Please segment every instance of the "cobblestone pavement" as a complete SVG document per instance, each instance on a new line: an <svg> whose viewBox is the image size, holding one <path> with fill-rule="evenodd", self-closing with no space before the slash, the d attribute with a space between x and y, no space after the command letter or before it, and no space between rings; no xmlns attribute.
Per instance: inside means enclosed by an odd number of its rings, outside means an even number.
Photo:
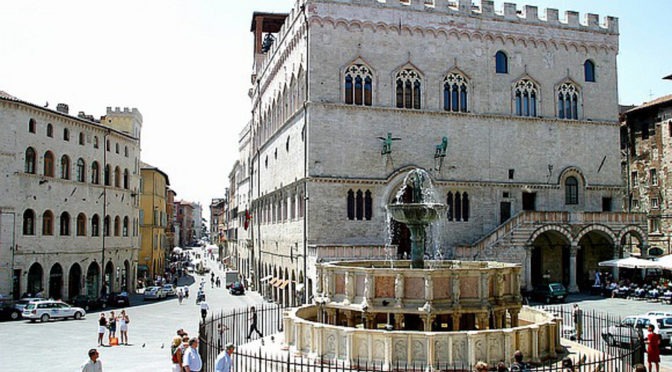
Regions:
<svg viewBox="0 0 672 372"><path fill-rule="evenodd" d="M195 275L181 279L179 285L190 283L190 298L179 305L176 297L156 302L144 302L139 294L131 297L131 306L125 309L130 318L128 335L130 346L98 347L104 372L157 371L171 371L170 343L177 329L182 328L192 336L197 336L200 308L194 303L201 276ZM88 359L87 350L97 347L97 321L101 312L91 312L82 320L58 320L45 323L24 321L0 322L0 358L3 370L12 371L81 371L80 365ZM261 297L255 292L248 292L243 296L231 296L224 287L211 289L208 274L205 290L207 300L212 311L217 311L250 306L262 302ZM215 273L223 280L224 274L216 268ZM117 314L122 309L114 309ZM109 308L106 312L109 317ZM107 345L107 334L105 340Z"/></svg>

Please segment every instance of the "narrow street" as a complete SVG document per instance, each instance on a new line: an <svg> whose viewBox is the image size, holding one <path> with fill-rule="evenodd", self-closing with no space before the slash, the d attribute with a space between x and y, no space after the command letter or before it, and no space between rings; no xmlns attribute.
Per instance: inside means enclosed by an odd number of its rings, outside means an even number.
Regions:
<svg viewBox="0 0 672 372"><path fill-rule="evenodd" d="M177 329L182 328L192 336L197 336L200 309L195 303L198 284L204 276L194 275L181 278L179 286L190 284L190 297L179 306L176 296L157 302L143 301L142 295L131 296L131 306L125 309L130 318L128 335L130 345L98 348L105 372L150 371L169 371L171 366L170 355L170 343ZM89 312L83 320L57 320L46 323L31 323L25 320L0 323L0 332L3 336L0 340L3 370L42 371L80 371L80 365L88 359L87 353L89 349L97 347L98 312ZM211 289L208 273L205 287L206 299L212 311L225 311L229 309L245 307L263 302L261 298L256 292L247 292L242 296L231 296L224 287ZM208 264L223 281L224 274L211 260ZM122 308L113 309L117 314ZM105 311L108 318L110 309Z"/></svg>

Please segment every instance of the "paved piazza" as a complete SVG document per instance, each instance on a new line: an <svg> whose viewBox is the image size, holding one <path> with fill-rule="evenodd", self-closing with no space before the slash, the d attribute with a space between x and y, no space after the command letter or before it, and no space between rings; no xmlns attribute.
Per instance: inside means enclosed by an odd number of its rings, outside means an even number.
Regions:
<svg viewBox="0 0 672 372"><path fill-rule="evenodd" d="M200 315L199 309L195 304L195 294L202 276L196 275L190 278L190 298L180 306L176 298L156 302L143 302L141 296L134 296L131 307L126 309L131 319L129 327L129 340L132 345L99 348L105 371L170 371L169 344L177 328L184 328L191 336L196 334ZM0 350L11 351L2 353L3 370L34 370L38 362L40 371L80 371L79 367L87 358L88 349L96 346L98 312L91 312L83 320L51 321L45 324L22 321L0 323ZM594 296L573 295L564 306L568 309L577 301L584 311L596 310L618 316L638 314L653 310L672 311L672 305L655 302L605 298ZM244 307L264 302L256 292L249 292L242 296L232 296L223 288L211 289L207 279L206 293L211 309L222 310ZM672 371L672 350L665 350L662 355L662 371ZM587 324L583 327L588 330L591 326ZM222 277L222 271L214 270Z"/></svg>
<svg viewBox="0 0 672 372"><path fill-rule="evenodd" d="M190 287L190 298L180 306L177 299L173 298L157 302L143 302L141 296L133 296L131 307L126 309L131 321L129 325L129 346L99 347L104 372L156 371L154 372L170 371L171 366L169 346L176 330L182 328L192 336L197 334L200 312L199 307L195 305L195 298L201 276L195 275L189 281L193 281ZM97 347L97 321L101 312L91 312L82 320L61 320L51 321L45 324L39 322L33 323L26 321L0 322L0 345L2 370L11 371L81 371L80 365L88 359L87 352L90 348ZM216 311L249 306L263 301L256 292L248 292L243 296L231 296L225 288L211 289L208 276L205 290L207 299L211 309ZM222 272L214 271L223 279ZM116 313L122 309L114 309ZM109 310L105 313L109 316Z"/></svg>

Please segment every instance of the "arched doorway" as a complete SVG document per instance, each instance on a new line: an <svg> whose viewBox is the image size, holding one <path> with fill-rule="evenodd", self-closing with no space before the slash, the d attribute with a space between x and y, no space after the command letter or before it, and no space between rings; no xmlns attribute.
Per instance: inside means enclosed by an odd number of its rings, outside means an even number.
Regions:
<svg viewBox="0 0 672 372"><path fill-rule="evenodd" d="M99 267L97 263L93 262L89 266L87 270L86 279L86 287L87 295L91 297L97 298L100 294L99 290L100 286L100 271Z"/></svg>
<svg viewBox="0 0 672 372"><path fill-rule="evenodd" d="M577 285L582 289L590 289L594 282L595 278L595 273L599 271L603 272L608 270L599 267L599 262L610 260L614 258L614 243L611 237L605 232L598 230L593 230L583 235L579 241L579 249L577 253Z"/></svg>
<svg viewBox="0 0 672 372"><path fill-rule="evenodd" d="M61 264L55 263L52 267L50 271L49 278L49 298L57 299L61 299L63 296L63 270Z"/></svg>
<svg viewBox="0 0 672 372"><path fill-rule="evenodd" d="M68 288L68 294L70 299L80 295L80 289L81 277L82 273L80 265L76 263L71 266L69 273Z"/></svg>
<svg viewBox="0 0 672 372"><path fill-rule="evenodd" d="M42 266L38 263L34 263L30 268L28 273L27 284L27 292L33 295L43 290L43 271Z"/></svg>
<svg viewBox="0 0 672 372"><path fill-rule="evenodd" d="M114 266L111 261L108 261L108 262L105 267L104 278L104 286L107 287L108 293L113 291L114 281Z"/></svg>
<svg viewBox="0 0 672 372"><path fill-rule="evenodd" d="M552 230L541 233L533 242L533 246L531 260L531 277L532 285L536 286L551 282L561 282L568 287L570 278L569 267L570 252L569 250L571 243L568 238L558 231Z"/></svg>

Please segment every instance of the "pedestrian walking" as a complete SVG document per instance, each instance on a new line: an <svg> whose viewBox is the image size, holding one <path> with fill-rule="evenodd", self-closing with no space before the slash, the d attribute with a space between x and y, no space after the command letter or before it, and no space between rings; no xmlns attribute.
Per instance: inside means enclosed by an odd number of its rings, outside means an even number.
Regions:
<svg viewBox="0 0 672 372"><path fill-rule="evenodd" d="M126 314L125 310L122 310L121 313L118 318L119 325L120 329L121 339L121 344L128 345L128 323L130 323L130 319L128 315Z"/></svg>
<svg viewBox="0 0 672 372"><path fill-rule="evenodd" d="M172 368L172 372L182 372L182 368L183 356L182 354L183 350L181 347L182 343L182 338L179 336L175 336L171 345L171 354Z"/></svg>
<svg viewBox="0 0 672 372"><path fill-rule="evenodd" d="M99 359L99 354L96 349L90 349L88 352L89 359L81 366L81 372L102 372L102 363Z"/></svg>
<svg viewBox="0 0 672 372"><path fill-rule="evenodd" d="M648 371L653 372L652 367L652 362L655 366L656 372L659 372L660 354L660 335L655 332L655 328L653 324L649 324L648 326L647 345L647 353Z"/></svg>
<svg viewBox="0 0 672 372"><path fill-rule="evenodd" d="M178 291L178 301L179 305L181 305L183 301L184 297L184 293L182 289L180 288Z"/></svg>
<svg viewBox="0 0 672 372"><path fill-rule="evenodd" d="M216 286L217 288L221 288L221 281L219 276L217 276L216 279Z"/></svg>
<svg viewBox="0 0 672 372"><path fill-rule="evenodd" d="M251 322L250 327L247 338L248 340L250 339L253 332L254 331L258 334L260 338L263 338L263 334L258 330L257 325L257 316L256 309L254 306L250 308L251 314L249 321Z"/></svg>
<svg viewBox="0 0 672 372"><path fill-rule="evenodd" d="M185 286L184 289L185 298L188 299L189 295L189 287L187 286Z"/></svg>
<svg viewBox="0 0 672 372"><path fill-rule="evenodd" d="M215 372L231 372L232 366L232 355L235 349L234 343L227 343L224 351L217 356L215 363Z"/></svg>
<svg viewBox="0 0 672 372"><path fill-rule="evenodd" d="M204 323L207 315L207 311L209 310L209 307L204 298L200 303L201 316Z"/></svg>
<svg viewBox="0 0 672 372"><path fill-rule="evenodd" d="M113 339L116 338L116 331L117 319L113 310L112 312L111 310L108 322L109 335L108 333L109 344L112 345L113 343Z"/></svg>
<svg viewBox="0 0 672 372"><path fill-rule="evenodd" d="M189 346L186 350L183 356L183 360L182 365L184 369L184 372L200 372L202 367L202 361L197 349L199 341L198 338L194 337L189 340Z"/></svg>
<svg viewBox="0 0 672 372"><path fill-rule="evenodd" d="M578 304L574 304L572 314L576 332L576 337L577 341L578 341L582 340L583 318L582 311L579 307Z"/></svg>
<svg viewBox="0 0 672 372"><path fill-rule="evenodd" d="M101 313L100 316L99 320L98 335L98 346L103 346L103 337L107 328L107 320L105 316L105 313Z"/></svg>
<svg viewBox="0 0 672 372"><path fill-rule="evenodd" d="M215 281L214 274L214 272L211 276L211 288L214 288Z"/></svg>

